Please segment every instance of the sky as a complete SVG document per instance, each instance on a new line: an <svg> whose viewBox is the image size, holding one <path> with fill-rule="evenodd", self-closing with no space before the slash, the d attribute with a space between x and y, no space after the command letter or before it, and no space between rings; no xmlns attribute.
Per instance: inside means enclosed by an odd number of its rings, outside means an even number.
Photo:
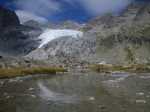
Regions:
<svg viewBox="0 0 150 112"><path fill-rule="evenodd" d="M85 22L87 21L91 18L97 16L102 15L106 13L112 13L117 14L121 11L129 4L135 0L4 0L0 0L0 4L6 7L16 11L17 14L21 20L21 22L24 22L30 19L32 19L36 20L40 22L44 22L48 21L59 22L67 20L70 20L80 22ZM137 1L143 1L141 0L136 0ZM144 0L147 1L149 0Z"/></svg>

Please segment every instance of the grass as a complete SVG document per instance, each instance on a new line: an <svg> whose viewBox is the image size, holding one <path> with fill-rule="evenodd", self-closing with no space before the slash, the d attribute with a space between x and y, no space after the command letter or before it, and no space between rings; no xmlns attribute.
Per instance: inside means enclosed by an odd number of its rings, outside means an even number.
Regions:
<svg viewBox="0 0 150 112"><path fill-rule="evenodd" d="M0 78L10 78L20 76L32 75L43 74L55 74L59 72L67 72L67 70L63 68L59 67L39 67L25 68L17 67L19 68L0 68Z"/></svg>
<svg viewBox="0 0 150 112"><path fill-rule="evenodd" d="M101 73L108 72L116 72L114 71L118 72L117 71L121 72L125 72L138 73L150 73L150 64L137 64L123 65L116 65L106 64L102 65L94 64L96 65L91 65L90 68L91 69L94 71Z"/></svg>

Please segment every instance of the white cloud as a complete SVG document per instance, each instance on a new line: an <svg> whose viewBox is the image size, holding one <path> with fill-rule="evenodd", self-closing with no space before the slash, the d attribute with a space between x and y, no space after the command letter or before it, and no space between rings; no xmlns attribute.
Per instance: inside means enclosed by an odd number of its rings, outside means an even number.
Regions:
<svg viewBox="0 0 150 112"><path fill-rule="evenodd" d="M52 14L56 12L59 12L60 10L61 5L60 3L53 0L17 0L15 3L15 4L17 7L17 8L33 13L37 15L44 16L44 17L47 16L47 17Z"/></svg>
<svg viewBox="0 0 150 112"><path fill-rule="evenodd" d="M26 22L30 20L34 20L40 23L44 23L48 22L48 20L44 18L31 13L21 10L16 10L16 14L17 14L19 18L21 23L22 23Z"/></svg>
<svg viewBox="0 0 150 112"><path fill-rule="evenodd" d="M28 12L32 13L39 16L44 16L42 17L48 18L53 17L53 14L57 14L62 11L63 13L64 7L67 7L67 6L63 3L69 3L66 5L71 4L68 7L75 7L79 6L87 12L85 13L89 13L88 14L96 16L99 15L109 12L113 12L114 13L118 12L123 8L128 5L131 1L135 1L133 0L60 0L62 1L56 0L18 0L15 3L18 9L24 10Z"/></svg>
<svg viewBox="0 0 150 112"><path fill-rule="evenodd" d="M87 12L88 13L92 15L98 15L103 14L109 12L117 12L119 11L126 6L132 1L134 0L63 0L66 2L72 5L72 4L76 4L77 3L84 8Z"/></svg>
<svg viewBox="0 0 150 112"><path fill-rule="evenodd" d="M102 14L109 12L117 12L123 8L131 2L133 0L78 0L81 5L85 8L86 11L87 9L87 12L93 15L97 15Z"/></svg>

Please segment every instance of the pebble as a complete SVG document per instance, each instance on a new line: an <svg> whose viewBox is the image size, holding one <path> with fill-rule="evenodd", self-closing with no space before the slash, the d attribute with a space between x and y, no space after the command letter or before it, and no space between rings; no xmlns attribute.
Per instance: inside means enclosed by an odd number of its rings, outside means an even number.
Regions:
<svg viewBox="0 0 150 112"><path fill-rule="evenodd" d="M136 95L143 96L145 94L142 92L138 92L140 93L136 93Z"/></svg>
<svg viewBox="0 0 150 112"><path fill-rule="evenodd" d="M36 96L35 95L31 95L31 97L36 98Z"/></svg>
<svg viewBox="0 0 150 112"><path fill-rule="evenodd" d="M4 81L0 81L0 82L1 87L4 83Z"/></svg>
<svg viewBox="0 0 150 112"><path fill-rule="evenodd" d="M145 79L149 79L150 77L150 76L140 76L140 78Z"/></svg>
<svg viewBox="0 0 150 112"><path fill-rule="evenodd" d="M16 79L10 79L8 82L11 83L19 81Z"/></svg>
<svg viewBox="0 0 150 112"><path fill-rule="evenodd" d="M96 99L93 97L89 97L89 101L90 100L92 101Z"/></svg>
<svg viewBox="0 0 150 112"><path fill-rule="evenodd" d="M6 99L9 99L10 97L11 96L6 96Z"/></svg>
<svg viewBox="0 0 150 112"><path fill-rule="evenodd" d="M106 106L102 105L99 105L98 107L103 110L106 109Z"/></svg>
<svg viewBox="0 0 150 112"><path fill-rule="evenodd" d="M136 100L136 103L144 103L145 105L146 101L144 100Z"/></svg>
<svg viewBox="0 0 150 112"><path fill-rule="evenodd" d="M5 92L4 91L3 95L6 96L9 94Z"/></svg>
<svg viewBox="0 0 150 112"><path fill-rule="evenodd" d="M19 82L23 82L23 80L19 80Z"/></svg>
<svg viewBox="0 0 150 112"><path fill-rule="evenodd" d="M27 90L32 91L34 90L34 88L30 88Z"/></svg>
<svg viewBox="0 0 150 112"><path fill-rule="evenodd" d="M145 97L150 98L149 94L148 96Z"/></svg>

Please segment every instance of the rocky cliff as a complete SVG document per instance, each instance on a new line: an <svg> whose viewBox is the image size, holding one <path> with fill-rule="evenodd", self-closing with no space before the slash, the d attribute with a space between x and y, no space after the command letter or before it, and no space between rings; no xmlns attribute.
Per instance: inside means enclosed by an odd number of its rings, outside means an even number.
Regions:
<svg viewBox="0 0 150 112"><path fill-rule="evenodd" d="M24 26L20 24L19 19L15 13L15 12L8 9L6 9L2 7L0 7L0 55L5 56L7 55L12 56L16 56L25 54L36 48L37 48L38 42L34 40L37 39L32 37L37 37L38 33L40 30L40 29L29 27Z"/></svg>
<svg viewBox="0 0 150 112"><path fill-rule="evenodd" d="M104 61L108 63L120 64L139 63L149 63L150 59L149 57L150 55L150 21L149 23L150 17L150 4L132 4L128 6L128 7L121 16L117 16L107 17L106 22L105 21L100 25L96 25L94 29L96 30L97 36L97 51L99 59L97 60L101 61L99 62ZM99 20L101 21L101 17ZM111 15L106 15L109 16Z"/></svg>
<svg viewBox="0 0 150 112"><path fill-rule="evenodd" d="M6 28L9 27L19 26L20 22L19 24L19 20L16 14L14 14L16 13L12 11L4 8L2 7L0 7L0 29Z"/></svg>

